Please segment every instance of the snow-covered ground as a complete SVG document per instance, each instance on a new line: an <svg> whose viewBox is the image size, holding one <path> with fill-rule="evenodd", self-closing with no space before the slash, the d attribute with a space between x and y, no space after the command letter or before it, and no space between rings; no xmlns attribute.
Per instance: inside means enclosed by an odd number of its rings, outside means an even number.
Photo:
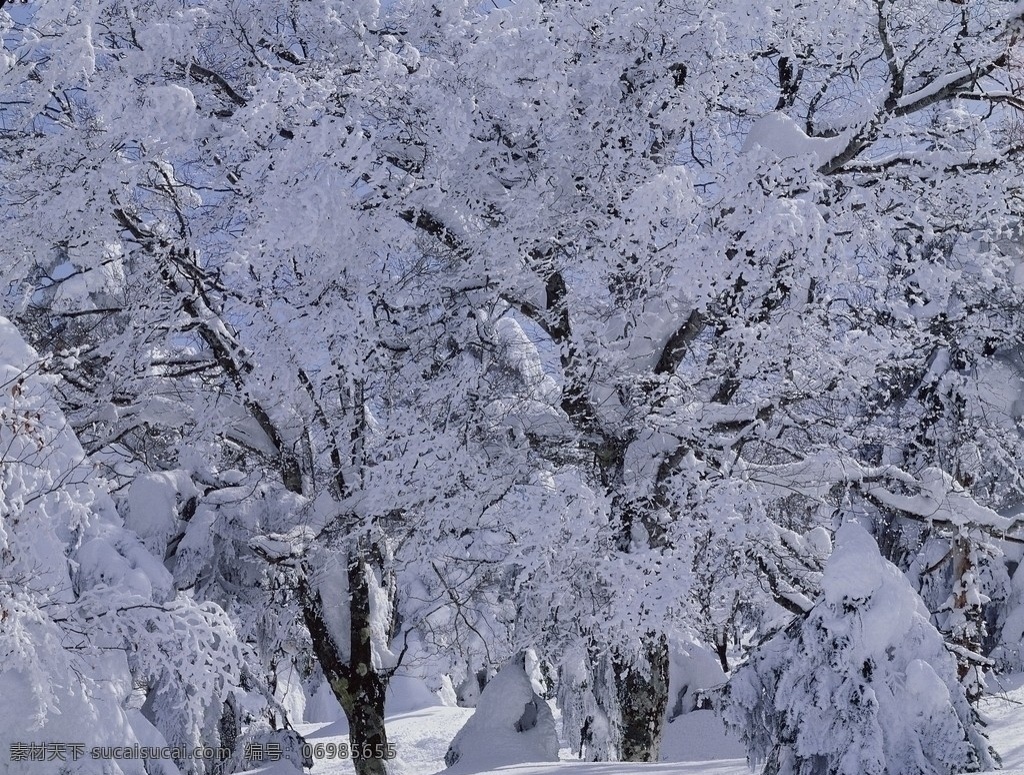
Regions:
<svg viewBox="0 0 1024 775"><path fill-rule="evenodd" d="M987 724L986 732L992 744L1002 760L1003 768L1000 772L1004 775L1024 775L1024 675L988 677L988 685L990 695L982 699L980 709Z"/></svg>
<svg viewBox="0 0 1024 775"><path fill-rule="evenodd" d="M680 717L666 727L662 753L664 761L656 764L593 763L581 762L565 747L560 752L561 762L525 764L480 770L481 775L751 775L739 743L727 734L711 711L696 711ZM398 755L392 766L395 775L432 775L445 771L444 756L451 740L474 711L466 708L437 706L393 714L388 719L389 739L394 742ZM1003 761L1002 775L1024 775L1024 676L990 678L989 687L993 694L982 701L981 710L988 724L986 732ZM309 724L298 727L309 743L348 743L345 721L327 724ZM319 759L314 766L312 775L351 775L355 772L350 760ZM273 775L278 768L271 766L262 769L262 775Z"/></svg>
<svg viewBox="0 0 1024 775"><path fill-rule="evenodd" d="M737 740L729 739L709 711L698 711L679 718L667 726L663 755L668 761L656 764L590 763L578 761L567 748L560 750L560 762L517 765L479 771L507 775L624 775L644 773L651 775L750 775ZM472 713L471 709L438 706L392 716L388 719L389 739L395 743L398 756L393 765L394 775L431 775L445 770L444 756L451 740ZM298 727L310 744L348 741L344 721L327 725L317 724ZM351 775L355 772L350 760L320 760L313 766L314 775ZM272 775L268 767L265 775Z"/></svg>

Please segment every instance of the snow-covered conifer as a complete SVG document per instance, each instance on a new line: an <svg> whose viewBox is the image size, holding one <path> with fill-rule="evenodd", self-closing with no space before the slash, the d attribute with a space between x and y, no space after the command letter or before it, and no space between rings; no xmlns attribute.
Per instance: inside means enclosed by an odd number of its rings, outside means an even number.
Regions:
<svg viewBox="0 0 1024 775"><path fill-rule="evenodd" d="M766 775L944 775L993 767L986 742L956 674L956 663L930 619L929 613L902 573L880 556L875 539L855 522L848 522L837 531L835 548L825 568L822 594L807 614L796 618L784 629L761 644L730 680L726 695L727 719L745 739L750 761L764 764Z"/></svg>

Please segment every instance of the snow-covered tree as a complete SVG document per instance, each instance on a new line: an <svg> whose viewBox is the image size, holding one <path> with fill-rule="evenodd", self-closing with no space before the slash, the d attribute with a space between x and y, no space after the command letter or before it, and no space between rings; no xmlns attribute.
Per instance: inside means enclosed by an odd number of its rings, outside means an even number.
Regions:
<svg viewBox="0 0 1024 775"><path fill-rule="evenodd" d="M353 739L365 738L363 716L378 736L353 750L384 750L382 715L386 665L376 659L390 644L393 587L374 514L359 510L369 409L363 395L362 362L375 356L363 346L358 306L349 295L365 276L342 279L325 262L325 250L354 230L370 235L373 229L340 206L332 229L314 201L340 181L309 152L276 159L296 120L302 126L298 143L323 142L339 153L346 141L363 142L345 122L335 127L327 76L338 79L365 54L354 42L370 8L352 8L343 18L293 9L293 37L280 41L278 12L240 16L228 3L182 9L158 2L131 7L112 1L66 12L51 6L21 11L9 40L21 48L4 77L22 100L4 132L23 164L23 174L4 188L4 206L27 222L6 272L11 310L48 350L77 355L79 367L65 372L68 413L93 453L130 485L126 508L145 482L176 477L162 522L146 539L169 559L180 586L225 603L264 661L256 681L274 683L273 666L298 612L325 673L348 671L333 684L353 718ZM338 563L351 570L351 583L330 591L333 602L353 609L328 615L351 624L351 632L323 629L321 580L340 582L310 562ZM261 534L285 535L304 552L284 571L256 564ZM296 218L294 192L278 173L306 178L307 218ZM308 553L294 528L312 514L318 551ZM314 342L301 318L326 300L317 315L329 323ZM232 496L251 501L264 495L284 510L230 505ZM361 636L371 615L383 625L372 644ZM266 614L271 601L290 607L279 623ZM50 225L31 219L32 210L49 214ZM246 45L249 34L273 61ZM288 98L302 114L289 117Z"/></svg>
<svg viewBox="0 0 1024 775"><path fill-rule="evenodd" d="M837 531L835 548L824 570L823 594L809 612L760 645L749 662L739 668L728 686L728 718L747 743L751 763L763 763L766 775L853 775L857 773L936 775L992 768L988 747L957 679L956 662L931 622L928 610L900 571L879 555L876 540L858 524L849 521Z"/></svg>
<svg viewBox="0 0 1024 775"><path fill-rule="evenodd" d="M669 631L705 639L730 669L739 644L813 608L837 515L857 512L871 524L880 548L922 587L970 680L984 646L985 606L1011 595L991 534L1017 526L997 514L1020 503L1017 357L1023 344L1018 280L1020 109L1014 78L1020 9L997 1L877 0L809 5L721 0L626 7L609 2L426 2L265 5L97 2L78 8L6 5L0 204L14 229L4 254L2 307L61 370L60 401L89 454L126 490L118 505L132 519L132 493L173 478L159 523L146 523L144 543L166 556L180 589L223 604L258 655L266 684L296 647L310 650L351 715L354 737L384 743L383 688L406 643L496 665L532 645L563 666L568 721L595 758L655 759L668 698ZM264 614L270 604L288 609L277 623ZM383 761L357 762L363 772L382 772Z"/></svg>
<svg viewBox="0 0 1024 775"><path fill-rule="evenodd" d="M141 538L118 515L104 482L96 473L53 397L57 380L47 373L49 365L32 350L9 321L0 317L0 449L3 453L0 486L0 662L0 685L9 704L20 712L6 717L0 737L12 772L33 769L56 773L73 761L76 772L144 773L146 764L141 759L112 762L91 757L92 747L135 745L176 748L175 764L190 775L206 772L217 760L192 755L196 747L221 745L217 729L222 701L239 685L243 650L223 609L176 592L170 574ZM25 746L59 744L60 752L39 763Z"/></svg>
<svg viewBox="0 0 1024 775"><path fill-rule="evenodd" d="M707 3L627 9L610 3L518 3L485 12L459 3L401 5L392 29L396 46L421 51L415 72L395 78L371 134L391 172L370 202L400 214L462 273L475 295L528 331L561 393L548 403L562 424L554 434L525 433L537 459L579 470L604 507L594 545L601 560L576 599L583 611L594 598L603 620L581 635L584 652L613 662L620 680L603 699L614 751L630 759L655 755L666 661L661 630L699 617L700 586L731 574L739 590L767 588L740 627L809 608L822 567L819 534L849 497L877 522L879 536L928 517L855 487L834 467L813 491L747 475L751 466L812 466L822 451L866 465L895 466L894 489L929 490L932 484L905 471L943 470L950 498L962 488L988 508L1014 501L1020 490L1010 465L998 480L983 471L986 457L1011 461L1020 447L1019 432L981 374L1020 343L1019 293L1005 239L1016 229L1018 143L1011 111L1016 9L994 2L970 6L910 0L802 7ZM727 591L706 629L719 630L740 617ZM713 536L722 550L702 555L692 552L694 536Z"/></svg>

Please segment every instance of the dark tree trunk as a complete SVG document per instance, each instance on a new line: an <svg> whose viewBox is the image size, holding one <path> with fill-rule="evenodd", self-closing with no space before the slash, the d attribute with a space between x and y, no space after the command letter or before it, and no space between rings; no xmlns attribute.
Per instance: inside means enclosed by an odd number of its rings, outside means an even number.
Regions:
<svg viewBox="0 0 1024 775"><path fill-rule="evenodd" d="M218 726L219 736L219 746L223 748L229 748L234 755L238 743L239 733L239 722L238 711L233 692L228 695L223 704L221 716ZM222 766L218 763L217 767Z"/></svg>
<svg viewBox="0 0 1024 775"><path fill-rule="evenodd" d="M372 659L370 596L366 574L372 571L360 558L352 556L348 563L349 603L350 607L349 658L347 662L343 659L344 650L336 644L325 621L320 593L303 581L300 588L304 617L321 667L349 722L352 757L357 775L388 775L388 743L384 719L384 702L390 674L374 669Z"/></svg>
<svg viewBox="0 0 1024 775"><path fill-rule="evenodd" d="M723 627L722 630L716 635L715 642L715 649L724 673L728 674L731 670L728 661L728 639L726 631Z"/></svg>
<svg viewBox="0 0 1024 775"><path fill-rule="evenodd" d="M654 762L658 760L662 733L669 697L669 661L667 640L663 634L648 633L644 638L642 658L648 663L646 671L625 660L615 659L616 690L622 725L620 756L622 761L643 762Z"/></svg>

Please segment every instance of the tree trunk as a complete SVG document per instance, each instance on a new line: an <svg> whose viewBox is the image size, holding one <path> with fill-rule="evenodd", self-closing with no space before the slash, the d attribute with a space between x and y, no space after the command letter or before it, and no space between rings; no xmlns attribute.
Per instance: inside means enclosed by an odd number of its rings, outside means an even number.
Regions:
<svg viewBox="0 0 1024 775"><path fill-rule="evenodd" d="M724 673L728 674L731 670L728 661L728 634L724 626L715 634L715 650Z"/></svg>
<svg viewBox="0 0 1024 775"><path fill-rule="evenodd" d="M986 660L981 654L984 631L984 621L980 604L973 548L969 540L961 536L955 539L952 553L953 565L953 589L951 619L952 625L949 639L957 648L958 675L970 703L976 704L983 694L984 686L982 668Z"/></svg>
<svg viewBox="0 0 1024 775"><path fill-rule="evenodd" d="M620 757L622 761L645 762L656 762L659 758L661 738L669 697L669 661L667 641L664 635L650 632L643 639L642 659L647 663L647 670L640 669L634 662L615 657L614 666L616 690L622 727L621 732Z"/></svg>
<svg viewBox="0 0 1024 775"><path fill-rule="evenodd" d="M351 753L357 775L388 775L387 760L390 756L384 718L384 702L390 674L374 669L372 658L372 637L369 587L366 574L372 571L362 559L354 555L349 558L347 567L349 612L350 616L348 660L344 657L346 650L336 643L325 620L321 595L318 590L303 581L300 587L304 618L322 669L349 722Z"/></svg>
<svg viewBox="0 0 1024 775"><path fill-rule="evenodd" d="M616 648L612 657L617 710L621 721L621 731L618 754L621 761L654 762L658 760L662 730L669 700L667 639L664 634L648 630L642 638L639 654L627 654ZM649 502L629 499L626 481L626 453L633 440L629 438L608 438L599 460L602 482L612 498L612 509L618 531L618 549L623 552L632 552L638 535L643 535L647 546L662 546L665 538L664 527L659 524Z"/></svg>

